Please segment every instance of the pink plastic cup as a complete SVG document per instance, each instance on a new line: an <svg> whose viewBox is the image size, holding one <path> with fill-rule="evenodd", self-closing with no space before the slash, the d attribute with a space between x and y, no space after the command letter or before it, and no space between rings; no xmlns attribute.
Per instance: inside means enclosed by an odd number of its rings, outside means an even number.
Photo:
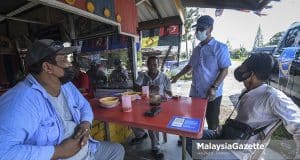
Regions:
<svg viewBox="0 0 300 160"><path fill-rule="evenodd" d="M149 99L149 86L142 86L142 99Z"/></svg>
<svg viewBox="0 0 300 160"><path fill-rule="evenodd" d="M131 96L129 95L123 95L122 98L122 108L124 112L131 112L132 110Z"/></svg>

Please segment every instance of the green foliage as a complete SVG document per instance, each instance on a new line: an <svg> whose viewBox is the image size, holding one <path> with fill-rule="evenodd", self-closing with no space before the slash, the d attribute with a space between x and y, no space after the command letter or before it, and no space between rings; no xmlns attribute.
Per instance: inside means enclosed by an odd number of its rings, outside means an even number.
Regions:
<svg viewBox="0 0 300 160"><path fill-rule="evenodd" d="M189 56L185 53L183 53L180 55L180 59L187 59L188 57Z"/></svg>
<svg viewBox="0 0 300 160"><path fill-rule="evenodd" d="M200 16L199 9L197 8L184 8L184 12L185 20L184 25L185 33L182 38L182 41L191 40L191 39L193 35L191 34L190 33L192 25L192 24L196 22L198 17Z"/></svg>
<svg viewBox="0 0 300 160"><path fill-rule="evenodd" d="M138 67L141 67L142 65L142 54L140 50L138 53L137 51L137 63Z"/></svg>
<svg viewBox="0 0 300 160"><path fill-rule="evenodd" d="M181 77L180 78L179 80L192 80L192 75L190 71L189 73L188 73ZM176 75L176 73L170 71L166 71L165 74L170 78Z"/></svg>
<svg viewBox="0 0 300 160"><path fill-rule="evenodd" d="M184 25L185 33L182 38L182 41L185 41L186 45L186 53L190 53L188 51L188 41L192 39L193 35L191 32L192 25L196 22L198 17L200 17L200 15L199 8L184 8L184 12L185 20Z"/></svg>
<svg viewBox="0 0 300 160"><path fill-rule="evenodd" d="M234 59L240 59L244 60L245 59L249 56L249 52L242 46L239 47L241 48L235 49L231 52L231 58Z"/></svg>
<svg viewBox="0 0 300 160"><path fill-rule="evenodd" d="M282 31L283 32L279 32L274 35L270 38L268 43L264 44L267 45L277 45L279 42L284 32Z"/></svg>
<svg viewBox="0 0 300 160"><path fill-rule="evenodd" d="M230 41L228 40L227 39L226 44L227 46L229 51L232 51L232 47Z"/></svg>

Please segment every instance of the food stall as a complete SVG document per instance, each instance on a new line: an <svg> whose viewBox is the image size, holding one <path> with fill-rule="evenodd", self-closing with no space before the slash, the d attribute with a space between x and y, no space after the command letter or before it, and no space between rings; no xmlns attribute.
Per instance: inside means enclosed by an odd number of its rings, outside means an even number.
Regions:
<svg viewBox="0 0 300 160"><path fill-rule="evenodd" d="M128 80L127 85L115 86L110 80L108 84L97 86L96 95L101 96L111 95L117 93L125 91L132 88L135 79L137 75L137 52L140 47L140 31L152 25L154 21L159 20L159 25L169 25L176 21L182 23L182 16L178 6L179 0L174 1L172 0L164 1L164 6L158 10L157 7L162 2L155 0L150 2L142 0L137 1L133 0L106 0L102 1L90 0L26 0L10 1L6 0L0 2L0 67L0 94L3 94L9 87L13 87L16 83L26 76L26 70L24 64L24 58L30 46L34 40L47 38L56 40L78 46L78 51L70 58L80 62L84 71L88 70L91 63L99 63L104 66L109 77L114 68L114 60L119 59L121 64L128 73ZM105 129L110 131L110 140L118 142L124 142L131 134L131 128L118 125L111 125ZM92 136L96 139L103 140L105 135L104 132L105 126L100 122L95 121L93 125ZM160 15L167 6L172 6L172 12L163 15ZM151 12L152 18L144 14L145 6L147 6L147 11Z"/></svg>
<svg viewBox="0 0 300 160"><path fill-rule="evenodd" d="M115 47L121 40L113 38L121 35L127 37L126 47L133 56L135 51L131 51L133 42L129 42L134 40L137 36L136 32L137 22L134 22L136 16L136 10L132 9L132 17L129 17L132 27L122 27L121 24L126 24L128 20L124 15L124 10L120 10L120 3L116 1L87 1L83 0L71 1L67 0L55 1L32 1L21 0L17 1L1 1L0 30L1 39L0 58L0 72L1 76L0 81L1 85L0 94L4 93L8 88L13 86L26 75L23 58L31 44L34 40L47 38L69 43L78 46L79 52L81 48L88 50L90 46L84 44L92 39L102 37L110 37L110 47ZM111 140L121 142L126 136L131 133L128 127L110 125L110 131L118 133L123 131L126 135L116 134L112 136ZM102 129L101 123L95 123L92 135L97 139L101 140L104 135L100 133ZM121 1L121 5L135 8L135 4L133 0ZM79 57L82 52L74 53L74 57Z"/></svg>
<svg viewBox="0 0 300 160"><path fill-rule="evenodd" d="M23 59L30 45L35 39L48 38L72 43L80 48L80 52L76 53L77 57L88 57L105 64L108 74L113 67L113 59L120 58L126 68L130 70L131 84L133 84L137 74L137 52L141 45L151 46L162 43L161 38L177 36L173 44L180 42L180 37L182 29L183 19L181 2L186 6L193 6L219 8L241 9L260 10L267 4L268 0L258 1L247 0L238 2L233 4L229 0L220 2L215 1L171 0L166 0L162 1L158 0L107 0L103 1L89 0L38 0L28 1L24 0L12 1L0 1L0 95L24 76L25 72ZM125 142L131 134L131 128L113 124L107 126L96 120L93 125L92 136L96 139L103 140L106 134L105 131L109 131L110 135L109 139L116 142ZM111 91L118 92L131 87L131 85L121 88L116 89L108 85L97 88L99 94L111 94ZM138 38L144 34L146 38L143 40ZM179 53L180 47L178 47L177 54ZM169 47L171 52L173 47ZM128 11L134 12L129 14ZM168 43L169 46L173 45Z"/></svg>

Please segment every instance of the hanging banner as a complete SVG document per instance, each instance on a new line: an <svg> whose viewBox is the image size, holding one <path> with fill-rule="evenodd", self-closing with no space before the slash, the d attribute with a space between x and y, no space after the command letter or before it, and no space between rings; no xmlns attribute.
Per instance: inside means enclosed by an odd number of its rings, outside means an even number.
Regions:
<svg viewBox="0 0 300 160"><path fill-rule="evenodd" d="M158 28L154 28L156 29L144 30L142 32L142 48L149 48L158 46L159 35L160 29Z"/></svg>
<svg viewBox="0 0 300 160"><path fill-rule="evenodd" d="M296 56L296 52L298 51L299 47L287 47L289 48L285 48L282 53L279 57L278 59L279 69L279 77L282 78L288 78L289 76L290 70L292 63Z"/></svg>
<svg viewBox="0 0 300 160"><path fill-rule="evenodd" d="M180 34L180 30L179 25L170 25L172 26L167 26L153 29L149 30L143 30L142 33L142 48L149 48L159 46L170 46L170 45L174 46L178 46L180 42L179 43Z"/></svg>
<svg viewBox="0 0 300 160"><path fill-rule="evenodd" d="M115 20L115 12L114 1L112 0L87 0L87 2L90 2L94 4L95 6L95 14L99 15L99 16L107 18L113 20Z"/></svg>
<svg viewBox="0 0 300 160"><path fill-rule="evenodd" d="M173 35L179 35L179 25L173 25L165 27L160 27L160 30L159 35L160 37L164 36Z"/></svg>
<svg viewBox="0 0 300 160"><path fill-rule="evenodd" d="M108 37L108 49L110 50L117 49L121 49L128 48L129 42L129 37L124 35L116 34L118 35L112 35Z"/></svg>
<svg viewBox="0 0 300 160"><path fill-rule="evenodd" d="M99 38L91 39L83 41L82 48L81 47L81 52L85 52L100 51L107 50L107 37L101 37Z"/></svg>
<svg viewBox="0 0 300 160"><path fill-rule="evenodd" d="M153 36L155 37L150 37L142 38L142 48L149 48L158 46L158 44L159 36Z"/></svg>

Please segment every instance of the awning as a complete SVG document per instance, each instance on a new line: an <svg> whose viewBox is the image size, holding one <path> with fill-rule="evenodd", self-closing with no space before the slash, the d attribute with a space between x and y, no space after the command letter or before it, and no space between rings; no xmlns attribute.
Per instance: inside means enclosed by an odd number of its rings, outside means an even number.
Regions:
<svg viewBox="0 0 300 160"><path fill-rule="evenodd" d="M180 0L135 0L138 12L138 23L139 21L138 29L141 30L156 28L158 28L162 26L167 26L174 25L183 24L184 22L183 8Z"/></svg>
<svg viewBox="0 0 300 160"><path fill-rule="evenodd" d="M194 7L209 8L228 9L249 10L258 11L259 11L263 9L266 5L272 1L281 1L279 0L180 0L182 1L182 5L186 7Z"/></svg>

